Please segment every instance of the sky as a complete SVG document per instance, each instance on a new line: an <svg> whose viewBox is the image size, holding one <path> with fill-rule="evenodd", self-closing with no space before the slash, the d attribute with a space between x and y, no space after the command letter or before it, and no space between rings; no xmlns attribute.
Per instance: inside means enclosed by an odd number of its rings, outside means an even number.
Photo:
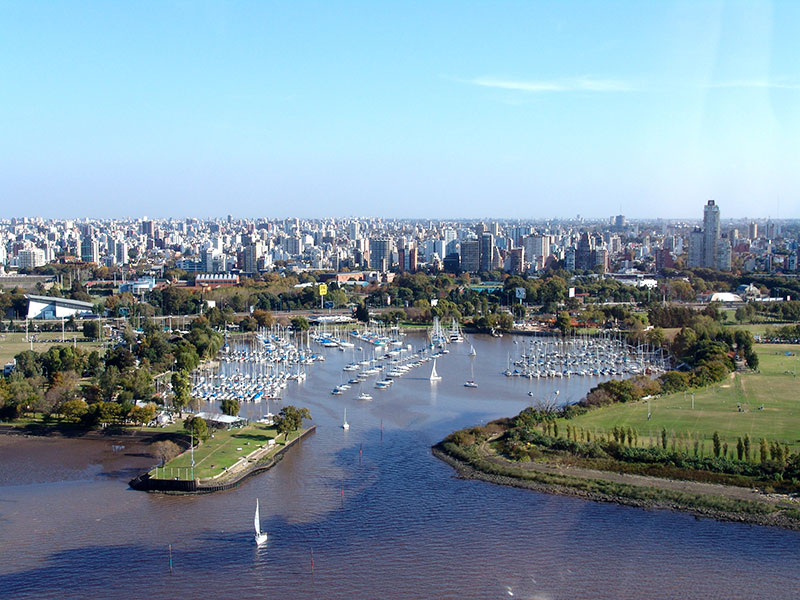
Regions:
<svg viewBox="0 0 800 600"><path fill-rule="evenodd" d="M632 218L700 218L706 199L717 199L723 218L800 218L800 2L486 1L245 2L155 1L29 2L0 0L0 204L3 216L84 217L243 217L530 218L605 217L620 213Z"/></svg>

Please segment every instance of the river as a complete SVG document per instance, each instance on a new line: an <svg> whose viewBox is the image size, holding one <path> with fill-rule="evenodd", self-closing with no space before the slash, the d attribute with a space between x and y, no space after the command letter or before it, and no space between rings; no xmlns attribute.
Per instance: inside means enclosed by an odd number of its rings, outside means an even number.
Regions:
<svg viewBox="0 0 800 600"><path fill-rule="evenodd" d="M290 384L283 402L308 407L318 430L273 469L243 482L236 490L211 495L180 497L135 492L126 485L132 475L154 463L143 446L129 445L115 452L107 442L0 437L0 598L213 598L217 599L486 598L670 598L797 598L800 590L800 532L720 522L669 511L650 511L456 479L451 468L431 456L430 446L455 429L518 413L534 396L576 400L598 380L590 377L540 382L502 376L508 355L517 353L525 338L474 336L476 390L462 387L470 372L469 344L457 345L436 363L442 382L428 382L430 362L405 376L389 390L369 389L374 401L357 401L355 388L338 397L328 394L347 374L340 369L353 358L350 351L325 350L326 362L310 367L306 382ZM251 535L255 499L260 498L262 523L270 538L265 547L255 548ZM257 417L267 407L248 403L242 413ZM345 406L351 429L340 428Z"/></svg>

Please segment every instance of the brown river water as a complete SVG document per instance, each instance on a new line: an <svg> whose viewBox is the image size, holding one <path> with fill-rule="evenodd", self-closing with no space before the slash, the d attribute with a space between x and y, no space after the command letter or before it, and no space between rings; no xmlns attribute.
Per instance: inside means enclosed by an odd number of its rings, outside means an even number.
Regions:
<svg viewBox="0 0 800 600"><path fill-rule="evenodd" d="M144 446L127 443L115 452L110 442L53 438L0 437L0 598L212 598L216 599L365 598L563 598L662 599L800 598L800 533L771 528L718 522L669 511L650 511L456 479L451 468L431 456L430 446L454 429L517 413L529 403L528 393L574 401L599 381L595 377L545 381L503 377L508 355L520 352L514 338L474 337L476 390L462 387L470 372L469 344L457 345L436 363L442 382L428 382L430 362L402 378L389 390L368 389L374 401L357 401L357 388L333 397L329 389L351 375L341 370L353 355L325 349L326 362L310 367L306 382L290 384L283 402L308 407L318 429L273 469L243 482L237 489L212 495L179 497L133 492L126 481L155 463ZM267 545L256 549L251 538L255 498L260 499L262 526L270 535ZM243 414L256 417L266 411L264 404L245 404ZM340 428L345 406L351 430ZM421 338L408 337L408 343L422 344Z"/></svg>

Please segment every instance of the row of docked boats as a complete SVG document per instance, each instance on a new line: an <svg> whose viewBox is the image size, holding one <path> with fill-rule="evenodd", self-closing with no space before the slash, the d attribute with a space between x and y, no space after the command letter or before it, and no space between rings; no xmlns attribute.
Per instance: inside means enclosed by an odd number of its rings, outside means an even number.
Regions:
<svg viewBox="0 0 800 600"><path fill-rule="evenodd" d="M384 390L389 388L400 378L424 364L433 360L432 381L435 381L435 360L442 352L428 353L428 350L424 348L415 353L412 350L412 345L407 346L389 351L377 358L363 360L359 362L354 361L344 367L342 371L354 373L352 377L345 383L335 386L331 391L331 395L340 395L356 386L361 389L364 383L374 376L374 389ZM363 390L357 397L362 400L371 400L372 396Z"/></svg>
<svg viewBox="0 0 800 600"><path fill-rule="evenodd" d="M581 337L567 339L535 338L529 341L521 355L512 362L510 355L508 365L503 375L533 378L558 378L576 376L622 377L663 371L666 367L666 355L659 349L653 349L645 345L632 346L620 337Z"/></svg>
<svg viewBox="0 0 800 600"><path fill-rule="evenodd" d="M309 347L292 341L292 335L287 329L276 326L268 330L264 329L252 336L238 340L232 346L227 339L214 364L192 372L191 391L193 397L209 401L232 399L242 402L259 402L265 400L280 400L282 392L292 382L302 382L306 379L309 366L325 359L322 355L311 351Z"/></svg>

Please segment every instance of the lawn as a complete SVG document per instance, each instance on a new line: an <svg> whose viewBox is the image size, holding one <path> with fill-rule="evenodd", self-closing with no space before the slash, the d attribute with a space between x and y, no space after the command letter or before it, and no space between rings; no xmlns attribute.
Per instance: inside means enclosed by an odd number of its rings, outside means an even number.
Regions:
<svg viewBox="0 0 800 600"><path fill-rule="evenodd" d="M796 449L800 446L800 381L795 376L800 373L800 348L796 345L765 345L756 345L760 363L760 373L739 373L727 381L694 391L694 408L692 408L692 392L681 392L649 400L651 417L648 422L648 401L617 405L592 411L569 421L573 425L599 433L608 431L616 426L631 427L639 432L640 444L648 444L650 433L655 438L663 427L669 432L698 434L706 438L706 450L710 449L713 432L718 432L722 440L735 447L737 438L749 434L755 448L761 438L787 443ZM795 356L785 356L788 351Z"/></svg>
<svg viewBox="0 0 800 600"><path fill-rule="evenodd" d="M37 332L33 334L40 340L33 343L33 350L37 352L43 352L52 346L73 344L73 337L77 339L77 346L87 351L98 350L102 355L103 349L103 344L96 342L86 342L82 332L65 332L65 341L61 343L61 332ZM25 333L21 332L0 334L0 365L4 365L9 362L20 352L31 349L31 343L25 340Z"/></svg>
<svg viewBox="0 0 800 600"><path fill-rule="evenodd" d="M195 477L202 480L219 474L234 464L241 458L248 455L259 447L267 445L268 440L277 438L277 429L257 424L252 424L242 428L230 430L213 430L214 438L210 437L204 442L195 447L194 454L195 466L194 473ZM191 479L191 453L187 451L166 464L164 468L158 468L158 477ZM273 452L282 447L285 443L282 436L279 442L277 439ZM296 432L289 436L289 441L295 438L302 432ZM150 476L156 476L154 469Z"/></svg>

